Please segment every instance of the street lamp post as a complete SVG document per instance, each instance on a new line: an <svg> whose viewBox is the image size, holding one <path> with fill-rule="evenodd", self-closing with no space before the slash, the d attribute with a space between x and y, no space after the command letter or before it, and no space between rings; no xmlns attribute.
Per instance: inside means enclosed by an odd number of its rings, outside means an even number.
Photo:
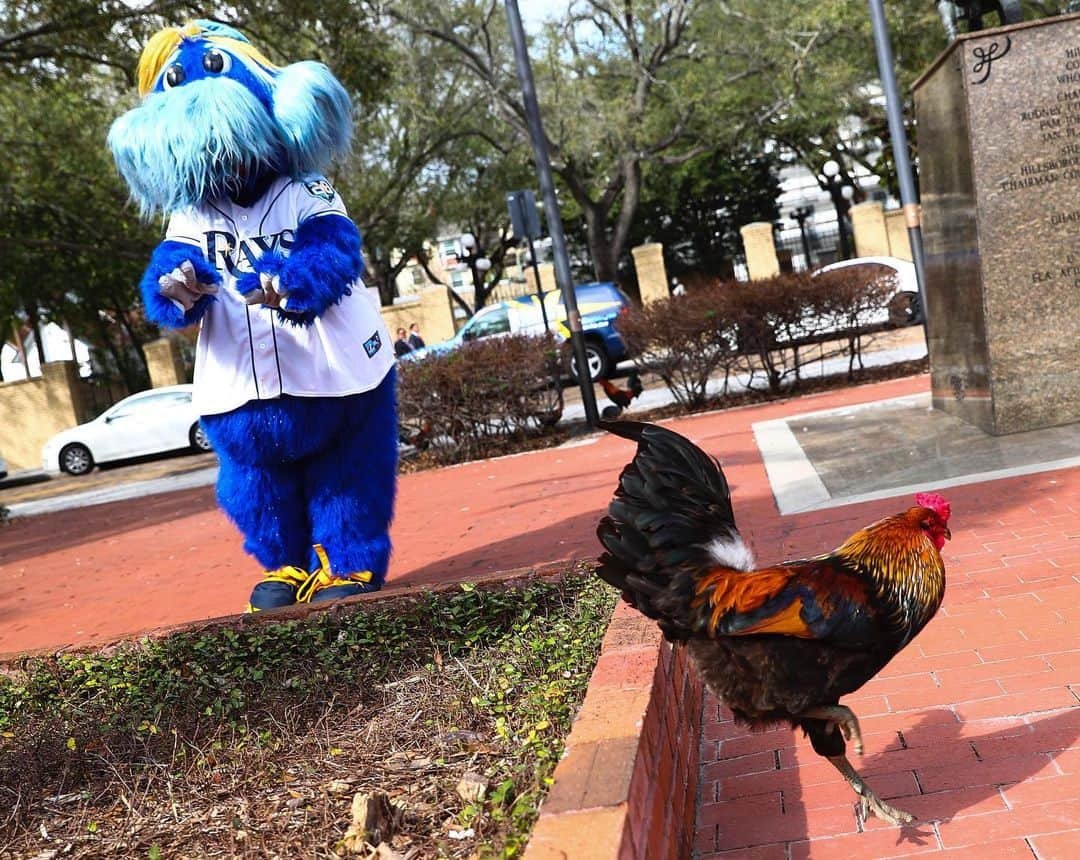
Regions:
<svg viewBox="0 0 1080 860"><path fill-rule="evenodd" d="M517 0L504 0L523 99L523 106L536 166L552 249L556 281L563 299L573 353L579 370L578 376L587 423L592 428L599 427L599 416L593 384L589 374L584 335L580 313L578 309L568 252L556 195L547 142L540 113L524 32Z"/></svg>
<svg viewBox="0 0 1080 860"><path fill-rule="evenodd" d="M806 222L814 212L814 207L811 205L805 205L792 210L789 214L790 217L797 221L799 227L801 242L805 260L806 268L808 270L812 267L811 252L806 229Z"/></svg>
<svg viewBox="0 0 1080 860"><path fill-rule="evenodd" d="M479 309L477 292L481 291L483 286L483 275L490 270L492 263L482 252L479 247L475 236L469 232L460 235L459 244L463 252L459 258L459 262L463 263L468 267L471 274L474 291L474 308Z"/></svg>
<svg viewBox="0 0 1080 860"><path fill-rule="evenodd" d="M854 196L855 190L848 180L840 176L841 168L837 161L831 159L825 163L822 169L828 191L835 209L837 219L840 247L842 259L849 259L852 255L846 225L846 214L850 206L850 202Z"/></svg>

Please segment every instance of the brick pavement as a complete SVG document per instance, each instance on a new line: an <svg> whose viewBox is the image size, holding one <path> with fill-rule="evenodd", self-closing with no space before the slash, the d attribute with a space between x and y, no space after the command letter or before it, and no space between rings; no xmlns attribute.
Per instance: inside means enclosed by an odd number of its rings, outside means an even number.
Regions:
<svg viewBox="0 0 1080 860"><path fill-rule="evenodd" d="M1080 853L1080 614L1080 470L1072 469L943 490L953 507L953 540L945 548L948 583L943 609L914 642L860 692L844 701L861 717L866 753L851 760L882 796L921 819L902 830L874 820L858 833L850 788L800 734L784 728L756 734L734 724L725 708L708 699L702 741L696 852L701 858L881 858L937 852L949 857L1071 859ZM772 406L728 424L721 445L710 423L679 423L723 459L732 484L737 517L761 563L816 553L837 545L851 531L908 505L908 499L867 503L781 518L770 497L764 470L755 455L746 419L761 420Z"/></svg>
<svg viewBox="0 0 1080 860"><path fill-rule="evenodd" d="M1080 709L1073 689L1080 689L1080 641L1073 624L1080 612L1080 474L1072 469L955 488L945 494L953 501L953 540L945 550L949 581L944 609L912 645L849 702L862 719L867 751L856 763L880 793L928 822L899 830L874 822L857 834L849 789L840 777L788 729L750 735L727 720L714 701L706 707L696 843L701 858L887 857L940 851L950 856L1067 858L1080 855ZM127 631L228 613L242 603L255 573L208 491L161 497L14 522L0 536L0 651L75 641L95 642ZM499 570L597 553L593 529L632 450L624 440L601 436L579 445L403 477L390 588L469 578ZM673 421L675 427L724 460L741 529L762 563L832 548L852 530L908 504L907 500L881 501L780 518L750 428L755 421L925 391L925 376Z"/></svg>

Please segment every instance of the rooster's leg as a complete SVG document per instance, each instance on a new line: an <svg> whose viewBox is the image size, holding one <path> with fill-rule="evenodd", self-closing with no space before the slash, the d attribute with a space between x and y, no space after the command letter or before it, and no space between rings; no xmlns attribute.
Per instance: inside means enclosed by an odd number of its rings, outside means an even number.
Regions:
<svg viewBox="0 0 1080 860"><path fill-rule="evenodd" d="M808 717L824 720L840 728L845 739L852 742L856 753L861 755L863 751L863 744L858 720L855 714L848 708L842 705L832 705L812 708L801 713L799 717Z"/></svg>
<svg viewBox="0 0 1080 860"><path fill-rule="evenodd" d="M915 820L913 815L890 805L881 800L866 784L862 778L852 766L845 755L826 757L840 772L859 798L857 812L863 822L872 814L891 824L896 825L908 824Z"/></svg>

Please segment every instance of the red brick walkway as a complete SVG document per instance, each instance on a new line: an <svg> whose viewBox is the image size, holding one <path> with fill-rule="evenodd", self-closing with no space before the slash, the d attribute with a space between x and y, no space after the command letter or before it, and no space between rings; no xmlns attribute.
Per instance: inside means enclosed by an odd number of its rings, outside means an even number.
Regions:
<svg viewBox="0 0 1080 860"><path fill-rule="evenodd" d="M240 612L261 570L243 551L239 534L216 507L213 489L209 487L12 520L0 530L0 654L68 645L101 643L151 629ZM572 558L594 558L600 549L594 531L610 500L619 472L634 452L627 441L599 435L578 446L553 449L402 476L399 482L389 587L469 580L479 575ZM711 450L755 465L763 477L755 448L747 430L750 422L808 410L926 391L927 377L923 376L706 416L684 423L696 433L707 431ZM763 515L773 516L771 495L763 483L754 492L764 492L768 502ZM737 489L739 507L754 501ZM742 429L729 438L727 426Z"/></svg>
<svg viewBox="0 0 1080 860"><path fill-rule="evenodd" d="M752 734L730 721L730 715L712 699L706 706L696 847L699 857L778 858L882 858L932 852L984 860L1006 857L1073 860L1080 855L1080 568L1080 469L958 487L943 492L953 505L953 541L946 546L947 592L942 612L886 670L846 702L860 716L867 750L852 761L881 795L920 818L918 824L898 830L873 820L863 833L857 832L850 789L829 764L814 753L806 739L787 729ZM816 553L835 546L851 531L910 503L905 498L780 518L749 431L752 422L795 412L789 404L731 416L723 428L711 417L681 422L678 427L721 456L732 483L737 516L761 563ZM819 408L804 402L797 411Z"/></svg>
<svg viewBox="0 0 1080 860"><path fill-rule="evenodd" d="M697 849L702 857L776 858L823 857L883 858L927 851L974 857L1080 858L1080 709L1072 688L1080 689L1080 588L1080 472L1073 470L956 488L946 493L953 504L953 540L945 549L949 583L944 609L918 639L849 703L861 716L868 750L856 764L880 793L929 822L900 830L874 822L857 834L848 788L841 778L789 730L750 735L721 719L714 702L704 730ZM226 614L242 605L257 571L206 489L15 521L0 532L0 651L99 641L137 630ZM595 525L632 450L624 440L604 437L583 445L407 476L401 481L390 587L446 581L567 558L596 556ZM908 504L905 498L780 519L750 429L755 421L926 391L926 376L676 421L674 427L722 458L730 480L740 527L762 563L829 549L856 528Z"/></svg>

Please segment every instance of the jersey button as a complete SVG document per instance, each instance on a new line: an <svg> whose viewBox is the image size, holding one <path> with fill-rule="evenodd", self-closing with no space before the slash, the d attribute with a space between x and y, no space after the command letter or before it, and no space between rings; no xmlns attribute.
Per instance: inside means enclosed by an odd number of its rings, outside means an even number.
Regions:
<svg viewBox="0 0 1080 860"><path fill-rule="evenodd" d="M265 342L259 344L259 349L264 351L267 347Z"/></svg>
<svg viewBox="0 0 1080 860"><path fill-rule="evenodd" d="M248 216L244 215L240 217L242 222L246 222L248 220Z"/></svg>

